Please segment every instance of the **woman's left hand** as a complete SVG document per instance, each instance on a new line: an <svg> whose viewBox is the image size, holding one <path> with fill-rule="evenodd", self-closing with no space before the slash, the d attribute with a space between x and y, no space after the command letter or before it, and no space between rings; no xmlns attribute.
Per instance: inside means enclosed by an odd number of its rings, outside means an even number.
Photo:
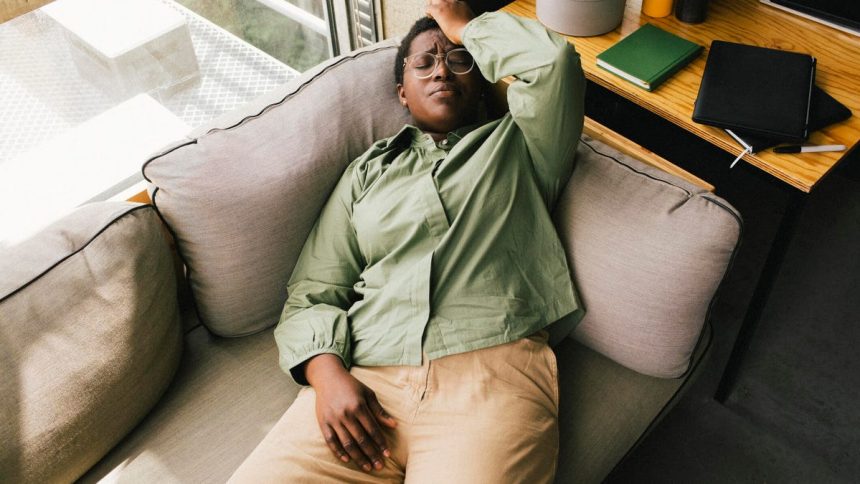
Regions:
<svg viewBox="0 0 860 484"><path fill-rule="evenodd" d="M468 4L464 1L446 0L428 0L426 10L426 14L436 20L445 36L453 43L458 45L462 45L462 33L467 23L475 17L474 13Z"/></svg>

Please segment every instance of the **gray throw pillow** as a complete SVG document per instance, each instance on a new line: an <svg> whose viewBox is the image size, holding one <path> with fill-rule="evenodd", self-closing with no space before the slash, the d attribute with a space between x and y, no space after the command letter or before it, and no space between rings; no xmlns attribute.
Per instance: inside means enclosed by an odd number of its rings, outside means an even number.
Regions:
<svg viewBox="0 0 860 484"><path fill-rule="evenodd" d="M374 141L395 134L410 118L398 101L393 80L393 66L397 43L387 41L327 62L245 108L221 118L192 139L181 141L144 165L143 174L151 183L152 200L175 236L178 249L184 261L200 319L214 333L224 336L239 336L257 332L276 323L286 299L286 284L307 236L331 190L349 162L366 150Z"/></svg>
<svg viewBox="0 0 860 484"><path fill-rule="evenodd" d="M688 370L693 351L700 337L711 303L737 248L741 230L741 217L727 202L709 192L621 153L598 141L584 137L578 149L576 167L555 211L556 225L565 246L573 275L586 309L585 316L572 335L579 341L627 367L644 374L664 378L679 377Z"/></svg>
<svg viewBox="0 0 860 484"><path fill-rule="evenodd" d="M174 264L159 218L151 206L128 203L98 203L81 208L22 243L0 250L0 443L0 482L72 482L99 460L137 424L161 396L171 380L180 360L181 338Z"/></svg>

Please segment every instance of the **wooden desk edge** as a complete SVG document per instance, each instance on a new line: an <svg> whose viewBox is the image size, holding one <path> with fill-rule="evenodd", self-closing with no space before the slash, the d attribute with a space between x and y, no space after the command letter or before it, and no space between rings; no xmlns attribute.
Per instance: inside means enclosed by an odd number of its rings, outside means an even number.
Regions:
<svg viewBox="0 0 860 484"><path fill-rule="evenodd" d="M619 88L605 79L589 71L585 71L586 78L602 87L667 120L682 129L687 130L683 122L676 118L673 114L662 109L657 105L635 97L628 92ZM815 185L807 181L792 177L787 173L779 170L767 163L757 156L745 153L742 160L766 172L772 176L797 189L808 194ZM712 135L698 137L729 153L734 156L740 155L742 149L733 141ZM696 133L689 132L695 136ZM835 168L835 164L830 169Z"/></svg>
<svg viewBox="0 0 860 484"><path fill-rule="evenodd" d="M647 149L588 117L586 117L583 132L592 138L602 142L619 151L661 170L683 179L710 192L714 192L714 186Z"/></svg>

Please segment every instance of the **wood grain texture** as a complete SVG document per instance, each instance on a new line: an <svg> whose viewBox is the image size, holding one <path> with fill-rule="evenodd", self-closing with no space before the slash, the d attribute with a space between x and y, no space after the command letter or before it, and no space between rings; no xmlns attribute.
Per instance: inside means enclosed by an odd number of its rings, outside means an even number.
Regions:
<svg viewBox="0 0 860 484"><path fill-rule="evenodd" d="M645 148L592 119L586 116L583 132L592 138L602 142L611 147L621 152L657 168L686 180L711 192L715 191L714 186L692 174Z"/></svg>
<svg viewBox="0 0 860 484"><path fill-rule="evenodd" d="M0 0L0 23L1 23L34 10L50 2L52 0Z"/></svg>
<svg viewBox="0 0 860 484"><path fill-rule="evenodd" d="M624 20L616 30L597 37L567 37L581 55L584 70L588 79L634 102L734 155L742 152L738 144L720 129L695 123L691 116L711 40L722 40L807 53L817 57L817 84L857 114L860 110L860 94L857 87L860 70L860 38L810 21L762 4L757 0L711 0L706 21L700 24L685 24L674 17L650 18L641 13L641 0L627 0ZM648 22L706 47L706 51L689 65L674 75L653 92L647 92L597 67L595 56ZM836 164L846 152L824 153L776 154L767 150L753 155L745 155L744 160L804 192L809 192ZM850 119L811 134L809 144L844 144L850 148L860 137L860 116L855 115ZM506 7L505 11L530 18L536 18L535 0L518 0Z"/></svg>
<svg viewBox="0 0 860 484"><path fill-rule="evenodd" d="M127 201L145 204L152 204L152 201L146 189L145 189L135 194L128 198Z"/></svg>

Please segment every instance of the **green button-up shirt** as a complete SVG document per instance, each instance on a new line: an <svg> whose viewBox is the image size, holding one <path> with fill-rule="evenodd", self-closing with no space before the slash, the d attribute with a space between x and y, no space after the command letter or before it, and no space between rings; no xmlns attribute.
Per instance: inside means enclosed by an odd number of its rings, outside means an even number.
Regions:
<svg viewBox="0 0 860 484"><path fill-rule="evenodd" d="M570 174L583 122L584 79L578 55L567 41L533 21L501 13L486 13L471 21L462 34L464 46L472 53L482 74L492 83L511 75L517 77L507 91L510 112L498 120L457 130L439 142L409 124L396 135L378 142L348 166L308 237L288 285L288 298L275 334L282 368L301 383L305 383L299 364L317 354L334 353L347 365L421 365L423 352L431 359L509 342L531 334L571 312L582 312L550 213Z"/></svg>

